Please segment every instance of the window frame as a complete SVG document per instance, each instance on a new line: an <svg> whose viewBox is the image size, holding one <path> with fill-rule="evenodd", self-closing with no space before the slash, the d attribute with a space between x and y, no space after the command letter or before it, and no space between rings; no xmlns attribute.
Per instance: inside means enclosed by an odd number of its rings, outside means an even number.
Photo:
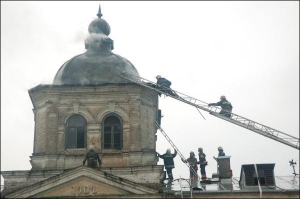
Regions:
<svg viewBox="0 0 300 199"><path fill-rule="evenodd" d="M67 120L65 126L65 149L71 150L69 149L85 149L87 145L87 121L85 117L80 114L72 114ZM83 123L78 125L70 124L72 121L72 119L77 119L74 117L80 117L78 118L83 119ZM72 136L71 133L69 129L75 129L74 133L75 132L73 143L74 141L73 145L76 144L76 146L75 147L69 146L73 144L71 143L69 143L69 139L73 137ZM80 144L78 138L79 136L84 138L83 139L83 140ZM83 147L77 147L81 145L82 145L83 143ZM82 135L82 129L83 131L83 136Z"/></svg>
<svg viewBox="0 0 300 199"><path fill-rule="evenodd" d="M112 113L110 113L105 116L102 121L102 129L101 127L102 133L102 144L101 148L107 150L112 150L110 149L117 150L122 150L123 148L123 122L122 117L119 116L119 115ZM106 125L105 122L107 118L111 117L111 116L115 117L118 119L119 123L118 125ZM120 135L119 141L120 139L119 147L115 147L115 135L119 135L118 134ZM108 143L105 143L106 137L106 136L110 135L110 147L104 146ZM108 132L104 129L108 127L112 127L110 129L110 133L106 133ZM115 127L120 127L120 132L115 132L113 131L117 128Z"/></svg>

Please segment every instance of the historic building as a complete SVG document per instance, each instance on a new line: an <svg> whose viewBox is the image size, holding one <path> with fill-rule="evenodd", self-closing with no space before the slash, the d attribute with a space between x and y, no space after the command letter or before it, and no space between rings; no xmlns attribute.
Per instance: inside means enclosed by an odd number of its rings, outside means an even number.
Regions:
<svg viewBox="0 0 300 199"><path fill-rule="evenodd" d="M251 164L242 166L239 180L233 177L230 165L230 156L217 157L218 171L208 180L201 183L196 179L194 185L188 184L188 180L180 178L165 184L160 183L165 179L164 165L157 165L156 146L156 129L155 121L160 122L161 113L158 107L158 91L131 82L119 76L125 72L141 82L139 74L137 70L130 61L112 52L114 45L113 40L108 37L110 33L110 26L102 17L101 11L99 7L98 18L92 21L88 28L89 36L85 41L86 52L76 56L65 62L58 71L52 85L39 85L29 90L29 95L33 105L35 127L34 132L34 146L30 162L33 168L28 171L0 171L4 179L4 188L1 192L1 198L38 198L49 197L60 198L67 197L72 198L81 197L105 198L109 197L130 198L177 198L181 197L226 198L253 198L258 197L287 198L299 198L299 177L276 177L274 173L275 164ZM93 168L83 165L84 156L91 149L95 150L101 160L100 168Z"/></svg>
<svg viewBox="0 0 300 199"><path fill-rule="evenodd" d="M157 186L164 176L163 165L157 165L156 148L156 134L157 130L155 123L158 113L158 92L130 82L118 75L124 72L140 77L137 69L125 58L112 52L114 45L113 40L108 37L110 33L110 26L102 17L101 10L99 7L98 18L92 21L88 28L89 36L85 41L86 52L75 56L64 63L58 71L52 85L39 85L29 90L29 94L32 101L35 125L34 136L34 147L30 162L33 168L29 171L1 172L6 182L2 194L11 193L6 197L29 197L91 195L137 194L154 193L158 191L152 188ZM91 147L98 152L102 162L100 169L96 171L83 165L84 156ZM38 182L48 180L51 185L42 184Z"/></svg>

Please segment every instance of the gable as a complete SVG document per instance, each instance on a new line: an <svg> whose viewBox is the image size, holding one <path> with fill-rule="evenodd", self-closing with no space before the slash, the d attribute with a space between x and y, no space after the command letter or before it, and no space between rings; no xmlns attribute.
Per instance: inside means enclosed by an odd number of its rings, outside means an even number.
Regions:
<svg viewBox="0 0 300 199"><path fill-rule="evenodd" d="M122 195L129 194L129 192L123 189L118 188L102 182L100 182L85 176L81 176L77 178L58 186L52 188L41 193L35 195L32 197L55 197L53 196L62 197L70 196L77 197L95 196L100 195Z"/></svg>
<svg viewBox="0 0 300 199"><path fill-rule="evenodd" d="M22 189L9 194L4 197L9 198L23 198L32 197L36 198L47 197L83 197L112 196L116 196L132 194L153 194L158 192L158 191L144 186L140 184L117 176L95 169L90 168L85 166L81 166L72 170L66 171L63 173L45 180L36 183L32 185Z"/></svg>

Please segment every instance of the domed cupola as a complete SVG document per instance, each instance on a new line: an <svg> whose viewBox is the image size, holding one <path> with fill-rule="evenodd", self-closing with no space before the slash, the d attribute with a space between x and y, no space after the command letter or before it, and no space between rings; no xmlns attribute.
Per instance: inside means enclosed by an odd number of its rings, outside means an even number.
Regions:
<svg viewBox="0 0 300 199"><path fill-rule="evenodd" d="M95 85L111 83L130 83L129 81L117 75L119 75L124 71L128 73L139 77L138 72L131 62L125 58L119 55L112 53L113 48L113 40L108 37L110 33L110 27L108 23L102 18L101 8L99 5L99 10L97 16L99 17L91 22L88 28L89 33L89 37L85 41L85 48L88 50L84 53L76 56L64 63L58 71L54 79L53 84L56 85Z"/></svg>
<svg viewBox="0 0 300 199"><path fill-rule="evenodd" d="M110 33L110 27L108 23L103 19L101 18L102 16L101 11L101 7L99 7L99 10L97 16L99 17L97 18L91 22L88 28L89 33L92 34L90 33L104 34L108 36Z"/></svg>

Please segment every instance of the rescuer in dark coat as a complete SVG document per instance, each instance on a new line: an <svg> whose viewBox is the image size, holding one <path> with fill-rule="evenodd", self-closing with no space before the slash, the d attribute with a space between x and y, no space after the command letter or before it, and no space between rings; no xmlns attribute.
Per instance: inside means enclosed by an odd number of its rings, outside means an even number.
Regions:
<svg viewBox="0 0 300 199"><path fill-rule="evenodd" d="M198 152L199 160L198 164L200 164L201 179L206 179L207 177L206 178L206 173L205 168L207 164L205 152L204 154L203 149L201 146L199 149L198 147Z"/></svg>
<svg viewBox="0 0 300 199"><path fill-rule="evenodd" d="M220 99L222 101L220 101L216 103L211 103L207 105L210 106L221 106L222 110L218 113L226 117L230 118L231 116L232 109L233 107L229 101L228 102L225 96L221 96Z"/></svg>
<svg viewBox="0 0 300 199"><path fill-rule="evenodd" d="M168 80L167 79L162 77L159 75L156 76L157 82L156 88L157 88L161 91L165 93L169 93L167 94L174 96L178 96L170 87L172 83Z"/></svg>
<svg viewBox="0 0 300 199"><path fill-rule="evenodd" d="M85 165L85 162L88 161L88 165L87 166L92 168L96 168L99 167L100 166L101 162L100 158L99 157L97 152L95 152L95 151L92 147L86 154L84 159L83 161L83 165ZM97 164L97 160L99 164L99 166Z"/></svg>
<svg viewBox="0 0 300 199"><path fill-rule="evenodd" d="M222 147L220 145L218 148L219 154L218 152L218 157L221 156L225 156L225 154Z"/></svg>
<svg viewBox="0 0 300 199"><path fill-rule="evenodd" d="M174 164L174 160L172 160L176 157L177 153L176 149L174 154L171 154L171 150L169 149L168 149L165 154L161 155L158 153L157 152L158 157L163 159L164 161L164 165L168 175L169 179L169 180L173 180L173 178L172 169L175 168Z"/></svg>

